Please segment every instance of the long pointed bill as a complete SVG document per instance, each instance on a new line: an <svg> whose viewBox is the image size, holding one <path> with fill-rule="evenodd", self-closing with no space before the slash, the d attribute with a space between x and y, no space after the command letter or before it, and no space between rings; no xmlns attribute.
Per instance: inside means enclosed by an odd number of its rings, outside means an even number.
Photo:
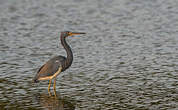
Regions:
<svg viewBox="0 0 178 110"><path fill-rule="evenodd" d="M69 35L70 36L83 34L87 34L83 32L70 32Z"/></svg>

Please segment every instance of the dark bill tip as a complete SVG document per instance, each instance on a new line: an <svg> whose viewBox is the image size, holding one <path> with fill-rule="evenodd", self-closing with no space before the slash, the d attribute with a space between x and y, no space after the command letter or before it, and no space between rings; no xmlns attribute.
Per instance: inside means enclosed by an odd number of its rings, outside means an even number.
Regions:
<svg viewBox="0 0 178 110"><path fill-rule="evenodd" d="M74 34L87 34L84 32L71 32Z"/></svg>

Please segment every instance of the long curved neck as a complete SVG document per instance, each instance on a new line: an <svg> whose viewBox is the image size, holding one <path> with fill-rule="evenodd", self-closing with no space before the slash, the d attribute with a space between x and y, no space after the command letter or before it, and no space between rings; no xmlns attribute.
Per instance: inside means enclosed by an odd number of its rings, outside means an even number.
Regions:
<svg viewBox="0 0 178 110"><path fill-rule="evenodd" d="M66 50L67 56L66 60L64 62L63 66L63 70L64 70L71 66L73 59L73 55L72 51L70 47L67 43L65 39L65 37L61 36L60 39L61 39L61 43L65 50Z"/></svg>

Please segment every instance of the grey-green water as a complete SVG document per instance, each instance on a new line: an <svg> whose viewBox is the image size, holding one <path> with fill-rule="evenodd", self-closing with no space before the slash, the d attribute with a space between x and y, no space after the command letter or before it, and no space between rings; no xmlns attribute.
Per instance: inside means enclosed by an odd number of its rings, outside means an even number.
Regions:
<svg viewBox="0 0 178 110"><path fill-rule="evenodd" d="M144 110L178 110L178 0L0 0L0 109L18 109L73 110L127 110L131 109ZM65 55L65 51L59 43L60 32L65 30L86 32L86 35L78 37L72 37L67 39L72 48L74 55L74 61L71 67L60 75L57 80L57 98L48 96L47 87L49 81L44 81L34 85L31 81L40 66L54 56L60 54Z"/></svg>

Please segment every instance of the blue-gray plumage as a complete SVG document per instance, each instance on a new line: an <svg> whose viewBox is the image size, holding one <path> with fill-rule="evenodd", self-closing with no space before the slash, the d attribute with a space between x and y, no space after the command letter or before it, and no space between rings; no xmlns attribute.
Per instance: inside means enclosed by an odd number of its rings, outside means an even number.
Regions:
<svg viewBox="0 0 178 110"><path fill-rule="evenodd" d="M61 34L60 38L62 46L63 46L67 53L67 57L62 56L58 56L54 57L46 62L37 72L37 73L32 81L37 82L41 80L49 80L50 82L49 81L48 91L49 91L52 78L53 79L54 77L54 90L55 88L56 78L59 73L64 71L71 66L73 59L73 54L70 47L67 43L65 39L66 37L74 35L84 34L86 33L72 32L64 31L66 32L61 32Z"/></svg>
<svg viewBox="0 0 178 110"><path fill-rule="evenodd" d="M46 64L43 65L38 71L34 79L35 82L38 82L38 78L42 77L46 77L49 76L54 75L62 64L62 62L64 62L66 58L63 56L58 56L54 57L48 61L47 60Z"/></svg>

